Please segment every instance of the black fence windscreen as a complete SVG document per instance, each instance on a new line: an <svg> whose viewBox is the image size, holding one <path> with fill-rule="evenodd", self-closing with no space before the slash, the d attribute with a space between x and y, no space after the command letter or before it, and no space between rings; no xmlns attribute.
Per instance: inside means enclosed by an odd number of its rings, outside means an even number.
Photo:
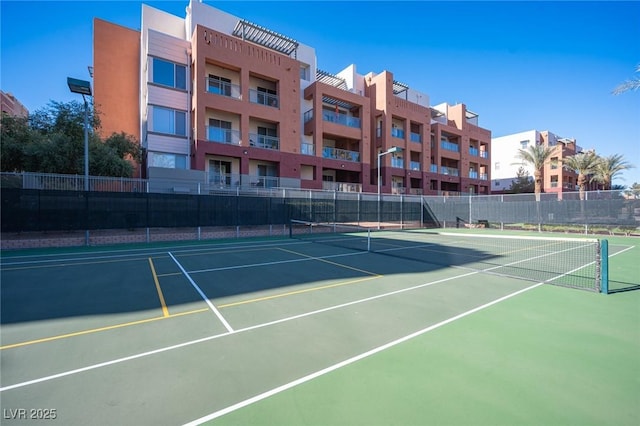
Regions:
<svg viewBox="0 0 640 426"><path fill-rule="evenodd" d="M372 222L377 221L420 224L424 215L421 198L393 197L382 199L378 202L377 197L360 194L315 193L312 197L308 192L286 196L271 196L224 194L201 195L149 193L105 192L90 192L4 188L2 192L2 232L27 232L151 228L174 228L185 227L283 225L293 219L320 222Z"/></svg>

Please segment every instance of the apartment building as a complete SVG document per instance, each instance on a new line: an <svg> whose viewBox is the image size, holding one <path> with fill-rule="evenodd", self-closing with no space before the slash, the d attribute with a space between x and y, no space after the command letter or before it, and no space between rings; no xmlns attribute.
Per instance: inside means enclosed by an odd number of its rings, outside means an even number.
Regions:
<svg viewBox="0 0 640 426"><path fill-rule="evenodd" d="M128 29L99 19L94 20L94 82L95 102L101 113L104 133L124 131L139 138L147 154L141 173L153 167L203 171L213 188L258 187L280 187L375 192L380 178L382 192L433 194L444 192L489 193L491 136L489 131L478 126L477 114L469 112L464 104L429 107L429 97L396 80L390 71L360 75L353 64L334 74L318 68L314 48L269 29L196 1L190 1L183 19L143 4L141 31ZM382 154L396 146L396 153Z"/></svg>
<svg viewBox="0 0 640 426"><path fill-rule="evenodd" d="M512 183L516 178L518 169L521 167L527 172L529 176L533 177L534 171L532 166L517 159L519 149L527 149L530 144L542 145L554 148L554 152L545 164L542 172L543 186L543 192L550 193L568 192L577 190L577 173L563 168L563 159L584 151L582 147L578 146L575 139L561 137L549 131L528 130L524 132L493 138L492 143L494 150L491 166L491 189L492 193L501 193L508 192Z"/></svg>
<svg viewBox="0 0 640 426"><path fill-rule="evenodd" d="M10 115L10 116L26 118L30 115L27 109L13 94L0 91L0 98L1 112Z"/></svg>

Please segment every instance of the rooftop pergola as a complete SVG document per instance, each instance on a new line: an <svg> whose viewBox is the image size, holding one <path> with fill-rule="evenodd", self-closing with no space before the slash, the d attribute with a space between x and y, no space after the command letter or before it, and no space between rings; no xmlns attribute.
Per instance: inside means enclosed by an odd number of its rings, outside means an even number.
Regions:
<svg viewBox="0 0 640 426"><path fill-rule="evenodd" d="M284 54L290 56L296 57L297 48L299 47L299 43L295 40L253 23L246 20L239 20L236 25L232 33L235 36L239 37L243 40L249 41L270 49Z"/></svg>

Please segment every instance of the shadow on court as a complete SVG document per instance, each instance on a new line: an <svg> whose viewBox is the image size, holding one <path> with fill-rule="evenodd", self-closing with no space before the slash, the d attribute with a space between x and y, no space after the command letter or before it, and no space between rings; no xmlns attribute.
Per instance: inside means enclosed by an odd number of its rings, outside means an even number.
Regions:
<svg viewBox="0 0 640 426"><path fill-rule="evenodd" d="M1 273L2 287L1 310L1 324L7 324L64 318L161 310L161 293L169 309L176 309L182 304L190 304L204 301L192 282L203 290L206 298L214 301L218 298L272 290L315 286L342 280L350 280L380 275L427 273L451 267L477 267L479 261L497 264L497 255L472 248L458 247L454 249L436 244L411 244L403 249L370 254L359 247L337 247L327 244L292 240L229 245L211 244L194 249L177 248L172 252L178 264L167 254L159 255L157 250L146 254L139 251L132 255L125 250L113 251L90 259L69 255L32 260L26 263L4 256ZM380 241L376 243L398 249L398 240Z"/></svg>

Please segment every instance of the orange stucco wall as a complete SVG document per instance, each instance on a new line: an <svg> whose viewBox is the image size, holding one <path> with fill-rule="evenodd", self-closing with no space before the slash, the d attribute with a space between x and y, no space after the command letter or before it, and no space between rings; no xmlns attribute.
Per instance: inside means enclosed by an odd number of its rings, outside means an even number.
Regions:
<svg viewBox="0 0 640 426"><path fill-rule="evenodd" d="M100 116L101 123L100 136L107 137L113 133L124 132L133 136L139 141L140 135L139 101L140 95L140 33L136 31L96 18L94 22L94 44L93 49L94 85L93 89L95 106Z"/></svg>

